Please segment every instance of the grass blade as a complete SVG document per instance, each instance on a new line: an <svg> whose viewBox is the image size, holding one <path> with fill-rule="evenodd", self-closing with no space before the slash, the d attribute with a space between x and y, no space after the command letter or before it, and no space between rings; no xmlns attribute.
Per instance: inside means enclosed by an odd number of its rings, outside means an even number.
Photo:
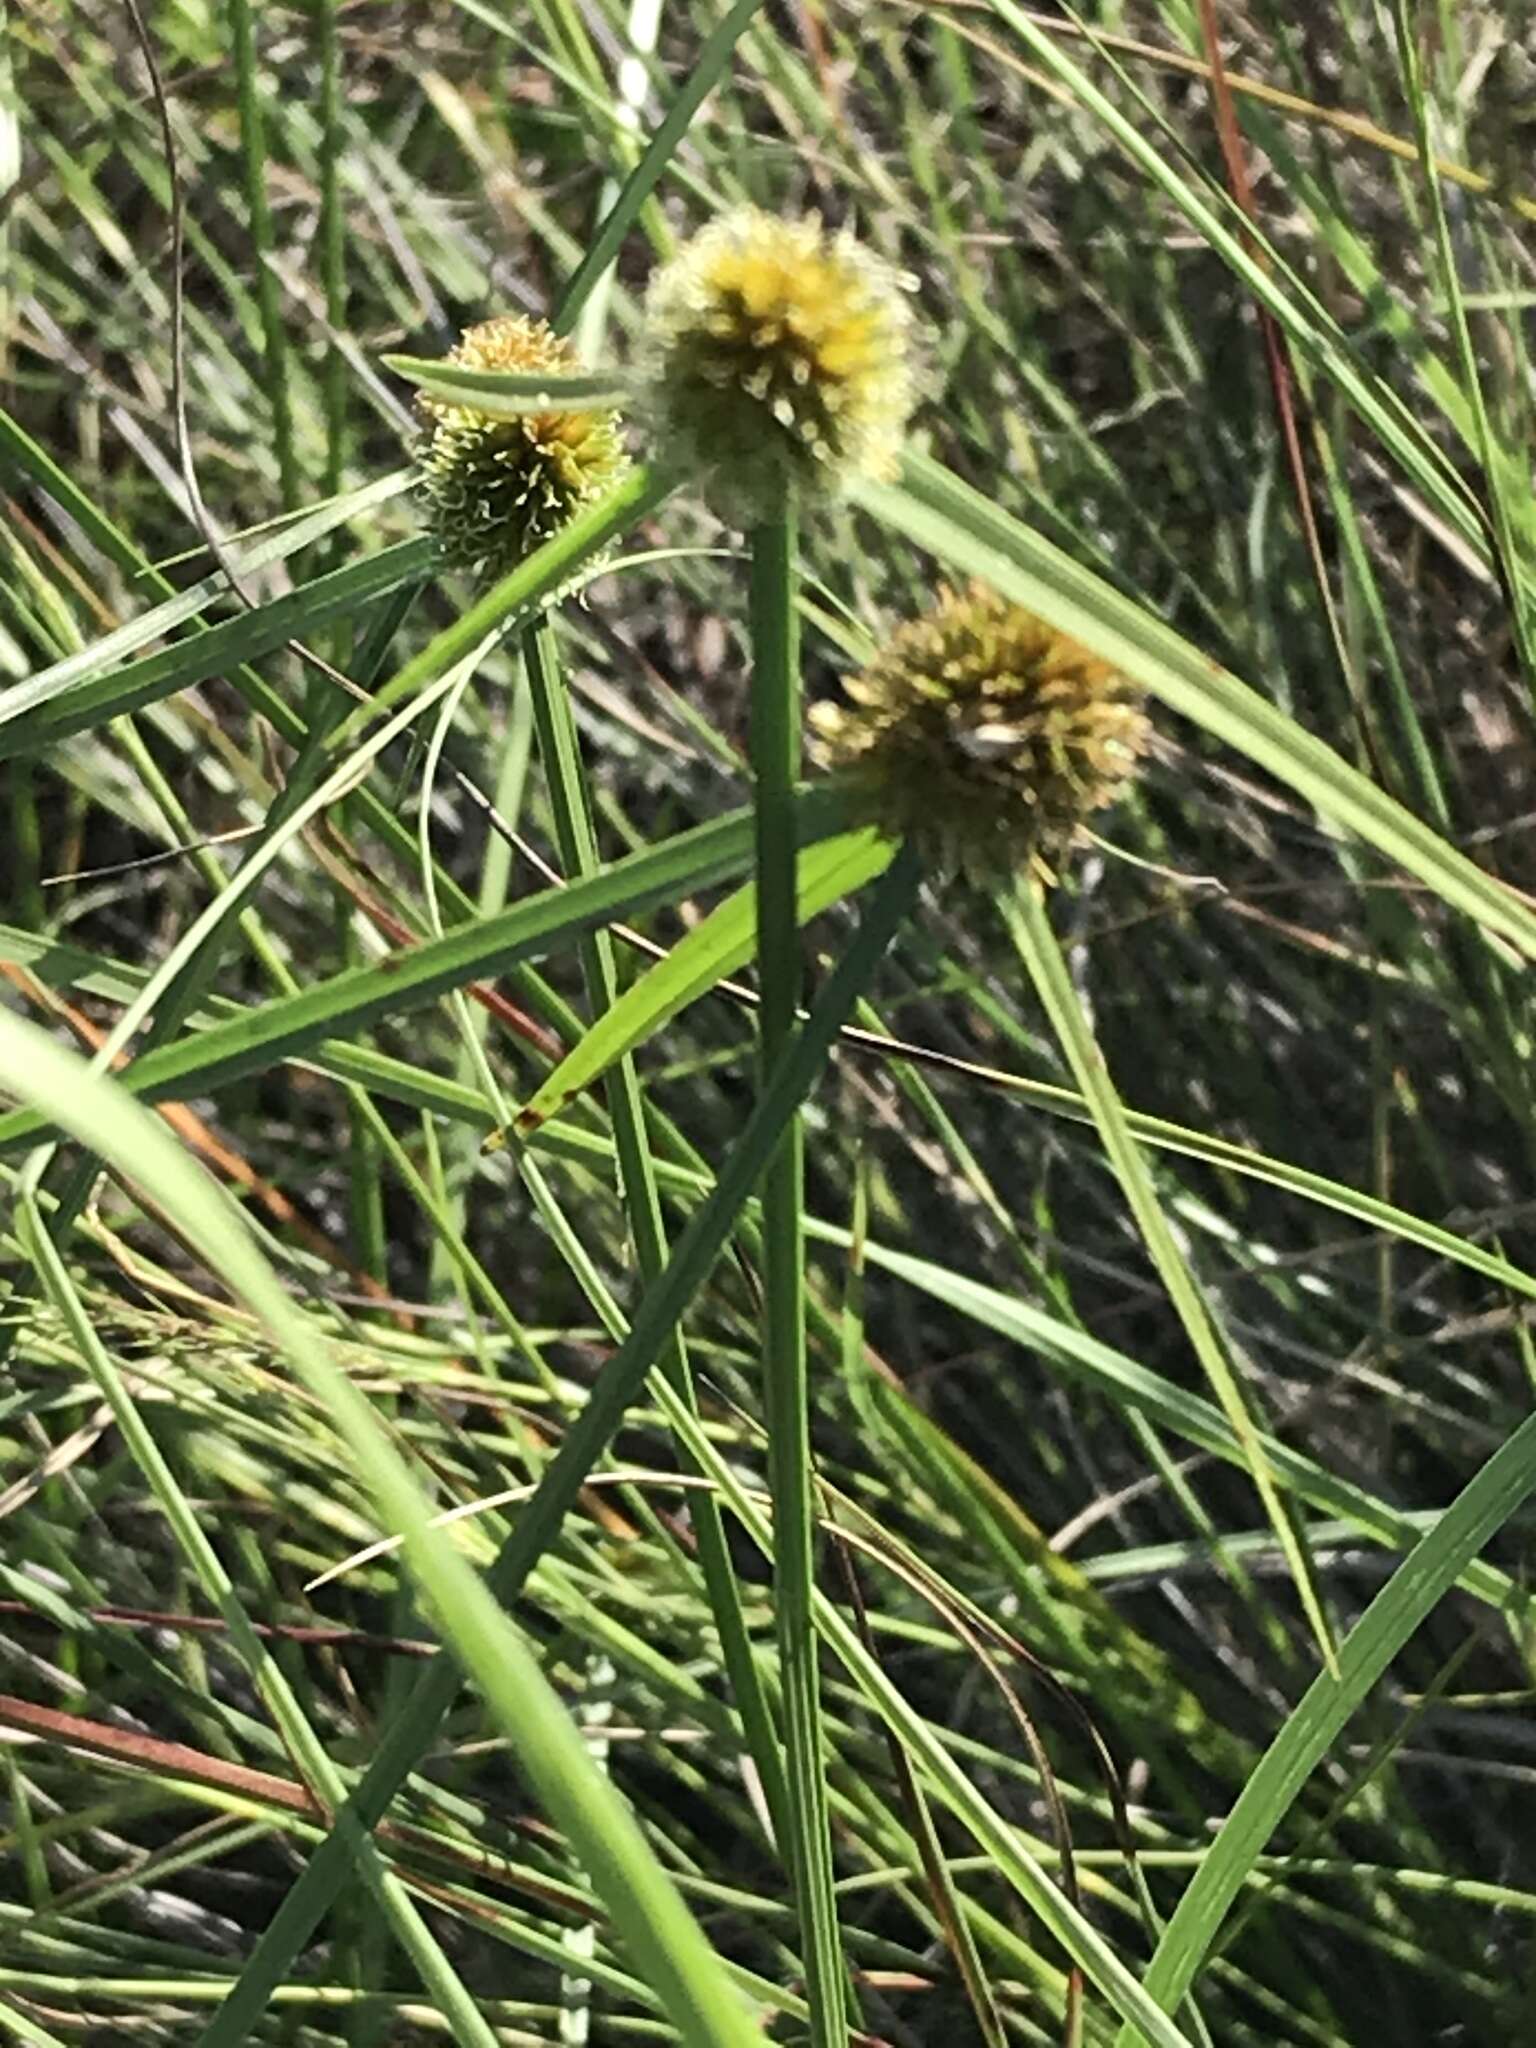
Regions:
<svg viewBox="0 0 1536 2048"><path fill-rule="evenodd" d="M773 1719L755 1660L717 1498L705 1493L692 1510L706 1592L747 1745L758 1770L775 1833L781 1837L787 1823L786 1795ZM598 871L598 853L587 803L574 716L550 621L542 621L528 637L526 656L540 746L550 787L560 853L569 873L579 877ZM667 1238L639 1080L626 1046L603 1064L611 1070L606 1093L620 1183L638 1267L646 1288L661 1283L668 1257ZM583 943L583 971L598 1030L619 1010L613 943L607 931L597 930ZM698 1398L687 1344L679 1323L661 1348L660 1366L693 1416L698 1414Z"/></svg>
<svg viewBox="0 0 1536 2048"><path fill-rule="evenodd" d="M207 1599L222 1619L267 1709L314 1796L333 1809L345 1796L346 1784L330 1760L272 1654L253 1629L230 1576L94 1328L42 1216L29 1171L24 1177L16 1211L20 1238L47 1295L69 1329L123 1439ZM397 1877L390 1872L370 1841L358 1844L360 1876L420 1974L422 1982L464 2048L496 2048L496 2037ZM26 1090L57 1108L67 1101L77 1063L39 1033L0 1015L0 1043L9 1053L4 1068L12 1091ZM121 1167L137 1115L115 1091L100 1099L106 1124L124 1133L113 1156ZM160 1126L155 1126L155 1144L147 1153L195 1185L198 1177ZM88 1106L94 1090L87 1086L79 1099ZM164 1170L156 1179L163 1195L166 1182Z"/></svg>
<svg viewBox="0 0 1536 2048"><path fill-rule="evenodd" d="M1009 24L1034 55L1113 136L1154 185L1161 189L1229 268L1247 293L1271 312L1295 348L1328 376L1391 452L1409 477L1469 545L1486 554L1486 536L1479 508L1457 471L1387 383L1371 375L1357 359L1342 330L1293 271L1280 283L1280 253L1270 246L1261 255L1252 245L1252 225L1236 212L1211 206L1195 181L1180 176L1176 158L1141 133L1049 35L1013 0L989 0L990 7Z"/></svg>
<svg viewBox="0 0 1536 2048"><path fill-rule="evenodd" d="M0 760L39 753L58 741L154 703L247 661L256 660L314 632L330 620L351 615L373 600L421 578L431 566L432 543L418 538L366 556L277 598L118 668L87 658L78 677L71 673L76 663L63 663L0 701Z"/></svg>
<svg viewBox="0 0 1536 2048"><path fill-rule="evenodd" d="M359 1393L312 1335L262 1259L237 1212L179 1149L158 1122L35 1028L0 1014L0 1069L15 1090L136 1183L264 1323L293 1369L326 1405L359 1472L374 1493L385 1525L401 1534L412 1575L436 1612L455 1660L476 1683L534 1784L586 1867L631 1954L661 1999L687 2048L751 2048L760 2031L621 1799L595 1767L580 1734L526 1644L485 1585L436 1525L412 1475ZM485 2048L497 2037L480 2021ZM341 1797L340 1783L326 1786L333 1803Z"/></svg>
<svg viewBox="0 0 1536 2048"><path fill-rule="evenodd" d="M1160 1203L1154 1182L1128 1123L1102 1053L1085 1014L1046 913L1043 894L1032 879L1024 879L1003 908L1037 992L1085 1100L1148 1253L1239 1445L1285 1556L1325 1664L1332 1673L1338 1671L1333 1637L1310 1559L1281 1496L1243 1390Z"/></svg>
<svg viewBox="0 0 1536 2048"><path fill-rule="evenodd" d="M1139 1142L1268 1185L1446 1259L1526 1298L1536 1299L1536 1275L1467 1237L1360 1189L1231 1140L1127 1108L1127 1123ZM366 1081L384 1096L458 1120L485 1122L483 1099L453 1082L375 1050L340 1040L323 1041L299 1058L313 1069ZM146 970L14 925L0 924L0 962L26 967L52 988L74 987L119 1003L129 1003L145 984ZM962 1063L953 1071L956 1080L968 1077L1043 1113L1085 1123L1093 1121L1089 1106L1075 1090L1000 1069ZM241 1013L241 1007L225 998L212 998L205 1013L191 1020L198 1030ZM603 1140L564 1128L544 1134L552 1144L602 1145ZM891 1040L889 1058L897 1064L913 1049L903 1041ZM879 1033L854 1041L873 1051ZM542 1102L542 1088L528 1105Z"/></svg>
<svg viewBox="0 0 1536 2048"><path fill-rule="evenodd" d="M607 1008L540 1085L518 1116L518 1130L527 1135L592 1085L616 1059L635 1050L687 1006L752 959L756 940L756 888L751 882L725 900ZM819 842L801 852L797 872L796 918L801 925L882 873L894 856L894 847L873 828L866 827Z"/></svg>
<svg viewBox="0 0 1536 2048"><path fill-rule="evenodd" d="M274 247L271 212L267 194L267 152L263 111L263 87L258 74L254 23L250 0L230 0L229 17L236 73L243 177L263 343L263 381L270 407L282 498L287 507L297 502L301 477L295 452L286 329L277 278L271 263Z"/></svg>
<svg viewBox="0 0 1536 2048"><path fill-rule="evenodd" d="M910 1705L837 1607L818 1591L813 1596L814 1619L822 1637L876 1713L884 1720L938 1796L987 1851L995 1868L1014 1888L1053 1937L1122 2015L1145 2031L1154 2048L1191 2048L1186 2036L1147 1995L1133 1973L1057 1886L1026 1835L1003 1820L951 1753L934 1727ZM699 1444L701 1459L752 1539L771 1557L773 1531L732 1465L704 1441ZM912 856L905 849L880 889L888 891Z"/></svg>
<svg viewBox="0 0 1536 2048"><path fill-rule="evenodd" d="M1470 329L1431 131L1431 116L1413 18L1404 0L1393 0L1392 20L1406 94L1413 117L1423 182L1431 213L1439 269L1471 430L1472 444L1481 469L1497 550L1494 562L1506 594L1512 630L1528 690L1536 688L1536 628L1532 600L1532 528L1529 483L1495 436L1483 391L1482 376Z"/></svg>
<svg viewBox="0 0 1536 2048"><path fill-rule="evenodd" d="M467 404L491 418L516 418L532 414L618 407L632 398L631 380L615 369L562 372L493 371L463 366L440 359L423 359L402 355L385 355L381 360L386 368L414 384L433 399L452 404Z"/></svg>
<svg viewBox="0 0 1536 2048"><path fill-rule="evenodd" d="M570 332L596 282L613 263L625 237L667 169L701 104L725 74L740 37L763 0L737 0L713 29L658 128L628 176L557 303L553 324L560 333Z"/></svg>
<svg viewBox="0 0 1536 2048"><path fill-rule="evenodd" d="M6 725L82 682L97 679L150 642L163 637L230 593L221 571L204 578L118 628L94 639L87 648L0 693L0 725ZM351 518L399 495L410 484L410 471L398 471L365 487L329 500L231 555L239 576L255 574L311 546ZM217 665L203 673L218 673ZM69 507L78 517L78 504Z"/></svg>
<svg viewBox="0 0 1536 2048"><path fill-rule="evenodd" d="M349 969L290 998L264 1004L146 1055L126 1070L125 1085L148 1101L199 1091L266 1068L331 1035L407 1013L484 974L502 972L518 961L543 957L589 929L734 877L750 859L751 820L743 813L699 827L620 861L589 880L541 892L488 920L451 929L445 936L393 956L380 966ZM809 791L801 799L796 814L807 836L841 823L837 808ZM40 1128L30 1112L0 1118L0 1144L16 1141Z"/></svg>
<svg viewBox="0 0 1536 2048"><path fill-rule="evenodd" d="M1159 1427L1239 1467L1245 1463L1239 1442L1218 1408L1093 1337L1007 1293L871 1239L864 1250L868 1265L888 1271L1048 1361L1057 1369L1098 1389L1110 1400L1137 1408ZM1409 1516L1275 1438L1261 1433L1261 1446L1275 1479L1283 1486L1394 1550L1410 1551L1419 1540L1420 1528ZM1532 1599L1500 1568L1480 1561L1468 1566L1462 1584L1486 1603L1517 1617L1532 1613ZM807 1228L820 1241L843 1245L847 1233L815 1220Z"/></svg>
<svg viewBox="0 0 1536 2048"><path fill-rule="evenodd" d="M1251 1873L1257 1859L1311 1775L1404 1644L1473 1563L1484 1546L1536 1489L1536 1419L1534 1415L1493 1455L1415 1547L1341 1644L1338 1675L1319 1674L1247 1781L1165 1929L1146 1977L1147 1993L1172 2010L1191 1987L1227 1913ZM1132 2048L1144 2037L1132 2026L1119 2035L1117 2048Z"/></svg>
<svg viewBox="0 0 1536 2048"><path fill-rule="evenodd" d="M675 487L673 479L639 464L604 498L586 507L498 581L379 688L370 705L357 707L338 727L330 743L335 751L349 743L356 728L370 713L387 709L460 661L492 631L506 630L540 608L553 593L567 587L574 572L660 505Z"/></svg>

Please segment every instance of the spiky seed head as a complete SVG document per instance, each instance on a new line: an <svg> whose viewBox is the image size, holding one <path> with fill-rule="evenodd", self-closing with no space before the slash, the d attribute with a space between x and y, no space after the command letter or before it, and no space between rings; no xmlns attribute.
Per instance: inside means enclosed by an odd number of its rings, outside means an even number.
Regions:
<svg viewBox="0 0 1536 2048"><path fill-rule="evenodd" d="M1046 874L1092 813L1115 801L1147 745L1151 731L1135 690L1114 668L1022 607L975 583L966 592L943 591L932 610L900 627L871 665L845 685L850 705L818 704L810 713L828 764L863 787L876 817L892 836L917 840L935 861L987 884L1029 867Z"/></svg>
<svg viewBox="0 0 1536 2048"><path fill-rule="evenodd" d="M833 496L858 478L892 475L916 393L910 342L911 321L900 275L845 231L829 233L816 215L787 221L748 206L733 210L703 229L654 277L647 296L648 362L657 444L666 456L702 477L707 499L721 515L748 526L774 514L789 481L806 502Z"/></svg>
<svg viewBox="0 0 1536 2048"><path fill-rule="evenodd" d="M417 452L421 483L444 562L492 577L505 574L562 528L576 512L611 489L627 465L617 411L556 411L505 418L491 417L469 403L421 394L417 398L424 426ZM574 347L541 320L505 315L469 328L448 356L449 363L482 370L571 372L581 367Z"/></svg>

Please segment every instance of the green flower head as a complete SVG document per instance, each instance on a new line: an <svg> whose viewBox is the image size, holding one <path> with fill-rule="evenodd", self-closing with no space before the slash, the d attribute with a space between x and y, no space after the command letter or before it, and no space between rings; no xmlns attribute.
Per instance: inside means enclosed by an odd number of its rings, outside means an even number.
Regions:
<svg viewBox="0 0 1536 2048"><path fill-rule="evenodd" d="M558 531L582 508L611 489L627 465L616 411L556 411L505 418L489 416L470 403L422 394L417 397L424 428L417 451L421 482L444 563L493 577L505 574ZM447 359L450 363L480 370L571 372L581 367L573 346L542 321L507 315L469 328Z"/></svg>
<svg viewBox="0 0 1536 2048"><path fill-rule="evenodd" d="M939 863L988 884L1032 865L1038 872L1067 850L1087 818L1117 798L1149 743L1150 728L1134 688L1114 668L1028 611L978 584L962 593L945 590L932 610L899 628L869 667L847 683L848 706L817 705L810 715L828 763L865 791L875 815L891 836L916 840Z"/></svg>
<svg viewBox="0 0 1536 2048"><path fill-rule="evenodd" d="M910 317L899 275L845 231L830 234L816 216L787 221L745 206L706 226L654 279L647 296L648 365L657 443L667 458L701 475L708 499L722 515L748 526L774 514L789 484L808 503L835 495L856 479L893 475L916 392L909 341Z"/></svg>

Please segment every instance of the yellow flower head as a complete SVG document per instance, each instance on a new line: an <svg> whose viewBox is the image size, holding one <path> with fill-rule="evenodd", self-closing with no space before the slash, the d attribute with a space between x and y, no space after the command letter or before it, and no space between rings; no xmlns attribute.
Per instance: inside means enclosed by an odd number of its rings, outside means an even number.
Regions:
<svg viewBox="0 0 1536 2048"><path fill-rule="evenodd" d="M577 511L609 490L627 465L616 411L558 411L505 418L489 416L470 403L422 395L417 398L425 428L417 451L422 485L444 562L492 576L503 575L564 526ZM507 315L469 328L446 359L452 364L482 370L571 372L581 367L573 346L542 321Z"/></svg>
<svg viewBox="0 0 1536 2048"><path fill-rule="evenodd" d="M846 685L850 706L817 705L810 714L829 763L866 790L875 814L892 836L916 839L938 861L985 883L1002 879L1026 866L1042 867L1066 849L1089 815L1115 800L1147 745L1151 731L1133 687L1111 667L1025 609L976 584L963 594L945 590L932 610L899 628L869 667Z"/></svg>
<svg viewBox="0 0 1536 2048"><path fill-rule="evenodd" d="M658 444L666 457L702 474L709 499L722 514L748 526L774 513L789 482L806 501L831 496L856 478L892 475L916 393L909 348L910 318L898 274L844 231L830 234L816 216L788 221L742 206L707 226L654 278L647 297L650 369Z"/></svg>

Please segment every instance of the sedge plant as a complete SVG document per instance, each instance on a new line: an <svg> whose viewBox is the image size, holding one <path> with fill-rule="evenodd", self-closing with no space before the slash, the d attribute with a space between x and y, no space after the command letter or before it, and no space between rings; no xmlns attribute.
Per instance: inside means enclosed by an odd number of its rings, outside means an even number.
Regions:
<svg viewBox="0 0 1536 2048"><path fill-rule="evenodd" d="M151 2024L232 2045L274 2025L353 2046L428 2025L469 2038L885 2039L1156 2042L1522 2034L1523 1935L1536 1911L1510 1739L1529 1690L1527 1337L1531 906L1523 836L1530 591L1524 60L1495 9L1394 13L1395 43L1340 13L1321 45L1260 3L1228 69L1212 11L1157 7L1137 39L1013 6L774 13L635 6L460 12L419 50L328 5L305 24L157 22L185 203L184 279L165 260L166 165L108 24L12 41L0 70L10 162L0 657L7 997L99 1053L94 1076L11 1033L0 1141L0 1426L9 1895L0 1904L0 2002L19 2038ZM1026 1646L1089 1706L1136 1796L1120 1808L1042 1693L1045 1771L1013 1719ZM616 1674L608 1794L592 1787L534 1662L576 1706L595 1666ZM238 1222L168 1156L132 1096L235 1184L280 1284L264 1286ZM241 591L191 563L169 455L191 457ZM1252 363L1257 306L1302 438L1282 465ZM566 878L517 891L514 840L479 841L489 810L550 846ZM409 361L414 415L374 366L379 346L454 327ZM868 1633L850 1629L826 1543L858 1545ZM23 1175L13 1150L65 1134L65 1181ZM364 479L396 424L417 436L414 470ZM749 806L727 731L736 704L751 714ZM519 807L521 737L535 724L544 771ZM811 916L839 955L824 978L803 972ZM555 1997L578 1951L593 1990L578 2011ZM158 405L182 375L185 448ZM792 211L807 191L858 234Z"/></svg>

